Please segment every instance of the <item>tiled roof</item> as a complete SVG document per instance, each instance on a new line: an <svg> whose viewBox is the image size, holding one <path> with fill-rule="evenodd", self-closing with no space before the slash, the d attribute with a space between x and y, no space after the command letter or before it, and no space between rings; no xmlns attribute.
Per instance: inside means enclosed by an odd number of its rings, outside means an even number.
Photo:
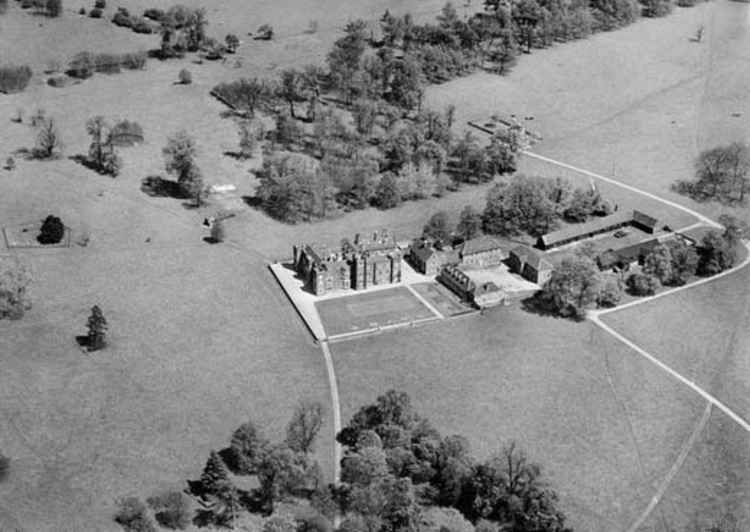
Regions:
<svg viewBox="0 0 750 532"><path fill-rule="evenodd" d="M537 252L527 246L519 245L512 249L511 253L520 259L523 263L528 264L537 271L551 270L553 267L551 263L545 259Z"/></svg>
<svg viewBox="0 0 750 532"><path fill-rule="evenodd" d="M493 237L489 235L483 235L476 238L468 240L462 243L460 249L460 254L463 256L501 249L501 243Z"/></svg>
<svg viewBox="0 0 750 532"><path fill-rule="evenodd" d="M633 221L640 224L653 229L659 224L657 219L642 212L634 209L633 214Z"/></svg>

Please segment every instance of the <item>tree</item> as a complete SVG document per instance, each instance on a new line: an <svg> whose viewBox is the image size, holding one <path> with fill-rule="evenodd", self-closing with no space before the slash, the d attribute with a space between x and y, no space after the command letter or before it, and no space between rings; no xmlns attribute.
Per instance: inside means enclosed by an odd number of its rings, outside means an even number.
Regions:
<svg viewBox="0 0 750 532"><path fill-rule="evenodd" d="M332 79L335 85L341 92L348 104L352 101L356 88L355 76L359 70L361 60L366 48L365 21L358 20L347 24L345 31L346 35L335 42L332 49L328 55L327 60Z"/></svg>
<svg viewBox="0 0 750 532"><path fill-rule="evenodd" d="M268 441L252 421L248 421L236 429L232 436L230 444L230 451L233 464L238 474L249 475L256 473L258 466L263 459L265 453L269 446Z"/></svg>
<svg viewBox="0 0 750 532"><path fill-rule="evenodd" d="M115 176L119 174L122 162L115 150L115 131L102 115L97 115L87 121L86 126L87 132L92 138L88 154L89 162L98 172Z"/></svg>
<svg viewBox="0 0 750 532"><path fill-rule="evenodd" d="M156 519L159 524L167 528L175 530L182 530L188 527L191 522L190 502L184 493L180 491L171 491L166 493L147 498L147 504L154 510Z"/></svg>
<svg viewBox="0 0 750 532"><path fill-rule="evenodd" d="M37 137L35 146L32 152L34 157L41 159L50 159L63 149L63 145L60 134L55 122L53 118L43 118L40 122L37 128Z"/></svg>
<svg viewBox="0 0 750 532"><path fill-rule="evenodd" d="M204 8L192 9L185 25L185 31L188 51L197 51L206 40L206 35L205 31L208 24L206 17L206 12Z"/></svg>
<svg viewBox="0 0 750 532"><path fill-rule="evenodd" d="M289 68L282 71L280 77L280 82L278 86L278 93L279 97L286 101L289 106L289 113L292 119L296 118L294 103L306 100L303 90L303 77L300 71L293 68Z"/></svg>
<svg viewBox="0 0 750 532"><path fill-rule="evenodd" d="M733 266L736 258L736 251L722 234L715 230L711 230L702 239L699 252L700 256L696 272L700 275L708 276L717 274Z"/></svg>
<svg viewBox="0 0 750 532"><path fill-rule="evenodd" d="M65 234L65 227L60 218L52 215L48 215L43 222L41 226L39 235L37 237L37 241L41 244L46 245L59 243L63 238Z"/></svg>
<svg viewBox="0 0 750 532"><path fill-rule="evenodd" d="M398 206L401 202L401 196L395 174L391 172L385 172L382 176L376 188L374 198L374 203L379 207L383 209L389 209Z"/></svg>
<svg viewBox="0 0 750 532"><path fill-rule="evenodd" d="M463 208L460 214L460 218L456 230L457 235L464 240L469 240L478 236L481 232L482 220L481 214L476 211L472 206L468 205Z"/></svg>
<svg viewBox="0 0 750 532"><path fill-rule="evenodd" d="M59 17L62 12L62 0L46 0L45 4L47 15L51 17Z"/></svg>
<svg viewBox="0 0 750 532"><path fill-rule="evenodd" d="M643 15L647 17L661 17L665 16L671 12L673 7L671 0L639 0L643 6Z"/></svg>
<svg viewBox="0 0 750 532"><path fill-rule="evenodd" d="M156 526L148 513L146 505L137 497L130 497L120 501L118 505L118 510L113 519L124 528L127 532L157 532Z"/></svg>
<svg viewBox="0 0 750 532"><path fill-rule="evenodd" d="M265 522L262 529L262 532L297 532L297 524L293 518L287 514L271 515Z"/></svg>
<svg viewBox="0 0 750 532"><path fill-rule="evenodd" d="M303 493L310 493L319 487L321 482L319 469L316 463L312 462L308 456L302 453L296 453L284 445L277 445L267 451L258 467L258 479L260 484L259 493L268 510L272 511L275 502L288 495Z"/></svg>
<svg viewBox="0 0 750 532"><path fill-rule="evenodd" d="M31 308L31 304L28 292L28 287L31 281L31 275L27 266L17 257L10 255L0 256L0 319L6 318L11 319L19 319L24 316L25 311Z"/></svg>
<svg viewBox="0 0 750 532"><path fill-rule="evenodd" d="M237 488L229 481L220 485L213 491L207 494L205 505L212 515L213 521L218 526L234 528L235 521L241 508L241 502L239 492Z"/></svg>
<svg viewBox="0 0 750 532"><path fill-rule="evenodd" d="M659 286L659 280L653 275L642 273L634 273L629 276L626 281L628 289L633 295L642 296L649 296L655 294L655 293Z"/></svg>
<svg viewBox="0 0 750 532"><path fill-rule="evenodd" d="M555 205L549 195L549 181L543 178L518 174L509 181L496 185L487 193L487 201L483 216L483 224L485 232L493 234L512 236L525 232L535 237L547 233L556 226L556 214Z"/></svg>
<svg viewBox="0 0 750 532"><path fill-rule="evenodd" d="M474 532L474 527L459 511L454 508L444 507L428 507L420 516L419 532Z"/></svg>
<svg viewBox="0 0 750 532"><path fill-rule="evenodd" d="M347 453L341 461L341 480L346 483L355 485L366 486L389 475L389 469L386 460L386 454L381 448L373 447L365 447L356 451Z"/></svg>
<svg viewBox="0 0 750 532"><path fill-rule="evenodd" d="M553 271L550 278L543 288L541 294L542 300L547 303L552 311L564 317L572 317L576 319L581 319L585 317L586 309L595 304L599 296L602 282L599 270L595 263L590 258L579 256L570 256L562 259L559 265Z"/></svg>
<svg viewBox="0 0 750 532"><path fill-rule="evenodd" d="M200 478L201 487L205 493L209 494L218 492L226 487L230 484L228 471L226 465L218 453L212 450L209 455L208 459Z"/></svg>
<svg viewBox="0 0 750 532"><path fill-rule="evenodd" d="M98 305L94 305L91 310L91 314L87 321L87 327L88 331L87 338L87 347L88 351L96 351L102 349L106 346L106 332L108 328L107 321Z"/></svg>
<svg viewBox="0 0 750 532"><path fill-rule="evenodd" d="M666 284L670 282L674 275L672 264L673 264L673 259L670 252L670 248L662 243L656 246L646 255L642 269L643 273L649 275L656 277L661 284Z"/></svg>
<svg viewBox="0 0 750 532"><path fill-rule="evenodd" d="M195 198L197 206L201 204L201 196L203 192L203 182L201 173L195 161L196 152L197 152L194 140L189 136L185 130L180 130L174 135L168 138L167 144L162 151L165 158L165 166L168 173L176 175L178 182L186 194Z"/></svg>
<svg viewBox="0 0 750 532"><path fill-rule="evenodd" d="M205 187L202 175L202 173L198 167L194 165L191 168L180 184L186 195L194 199L196 206L200 207L203 202L203 195L205 191Z"/></svg>
<svg viewBox="0 0 750 532"><path fill-rule="evenodd" d="M671 263L672 275L666 284L677 285L684 285L689 275L695 275L699 258L694 246L688 245L680 239L674 239L666 242L671 258Z"/></svg>
<svg viewBox="0 0 750 532"><path fill-rule="evenodd" d="M363 135L369 135L372 133L376 120L378 112L378 105L376 101L368 98L360 98L354 102L352 112L356 127L358 132Z"/></svg>
<svg viewBox="0 0 750 532"><path fill-rule="evenodd" d="M398 106L409 110L421 108L422 102L424 95L424 76L419 61L414 55L407 53L402 59L392 61L388 67L390 83L390 89L386 94L388 101Z"/></svg>
<svg viewBox="0 0 750 532"><path fill-rule="evenodd" d="M565 526L565 515L556 508L558 498L556 493L548 487L542 478L540 466L529 461L525 453L517 447L514 442L503 449L502 453L477 466L468 487L470 506L466 509L469 515L479 519L489 519L498 523L503 530L523 531L570 532Z"/></svg>
<svg viewBox="0 0 750 532"><path fill-rule="evenodd" d="M215 219L211 226L210 235L211 241L214 243L220 243L224 241L226 235L223 220L219 219Z"/></svg>
<svg viewBox="0 0 750 532"><path fill-rule="evenodd" d="M423 236L429 238L442 242L449 242L451 234L448 218L448 214L444 211L438 211L432 215L426 224L423 229Z"/></svg>
<svg viewBox="0 0 750 532"><path fill-rule="evenodd" d="M0 451L0 483L1 483L8 478L10 469L10 459L3 455Z"/></svg>
<svg viewBox="0 0 750 532"><path fill-rule="evenodd" d="M178 79L179 83L184 85L191 84L192 82L192 76L189 70L185 69L180 70L180 71L178 75Z"/></svg>
<svg viewBox="0 0 750 532"><path fill-rule="evenodd" d="M239 156L244 159L252 158L262 133L262 126L246 121L241 121L238 126L239 142Z"/></svg>
<svg viewBox="0 0 750 532"><path fill-rule="evenodd" d="M695 181L682 181L677 183L675 187L677 190L699 200L714 199L724 202L743 202L750 183L750 148L747 144L735 142L728 145L720 146L701 152L695 163L696 177Z"/></svg>
<svg viewBox="0 0 750 532"><path fill-rule="evenodd" d="M228 34L225 38L225 42L228 53L235 53L240 43L239 39L236 35L232 34Z"/></svg>
<svg viewBox="0 0 750 532"><path fill-rule="evenodd" d="M314 442L322 426L324 410L322 404L318 402L302 401L296 408L287 427L285 441L289 448L296 452L309 453L314 450Z"/></svg>
<svg viewBox="0 0 750 532"><path fill-rule="evenodd" d="M598 296L597 304L601 307L610 308L616 306L621 300L623 292L623 284L619 277L620 276L609 275L603 283L601 290Z"/></svg>

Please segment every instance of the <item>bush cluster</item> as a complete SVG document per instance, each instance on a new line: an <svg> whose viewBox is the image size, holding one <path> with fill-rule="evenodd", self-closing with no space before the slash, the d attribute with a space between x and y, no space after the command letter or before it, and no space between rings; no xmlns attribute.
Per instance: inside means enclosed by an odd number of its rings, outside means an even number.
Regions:
<svg viewBox="0 0 750 532"><path fill-rule="evenodd" d="M134 32L144 34L150 34L154 32L153 26L145 18L133 15L132 16L126 8L118 8L117 13L113 16L112 21L115 25L132 29Z"/></svg>
<svg viewBox="0 0 750 532"><path fill-rule="evenodd" d="M93 8L95 9L91 9L89 13L89 17L94 18L102 18L103 14L103 10L100 8Z"/></svg>
<svg viewBox="0 0 750 532"><path fill-rule="evenodd" d="M66 73L73 77L81 79L86 79L92 76L94 72L106 73L111 74L120 72L122 68L133 70L141 69L145 67L147 56L145 52L141 52L118 54L82 52L72 58L68 66Z"/></svg>
<svg viewBox="0 0 750 532"><path fill-rule="evenodd" d="M0 92L10 93L23 91L27 86L33 75L31 68L27 65L8 65L0 67Z"/></svg>
<svg viewBox="0 0 750 532"><path fill-rule="evenodd" d="M45 245L50 244L58 244L64 236L65 232L65 228L60 218L52 215L49 215L44 221L40 229L40 232L37 238L38 242Z"/></svg>

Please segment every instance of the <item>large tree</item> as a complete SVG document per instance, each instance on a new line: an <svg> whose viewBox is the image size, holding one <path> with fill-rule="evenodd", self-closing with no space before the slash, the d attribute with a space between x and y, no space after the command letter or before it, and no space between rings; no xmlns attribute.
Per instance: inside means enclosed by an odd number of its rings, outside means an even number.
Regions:
<svg viewBox="0 0 750 532"><path fill-rule="evenodd" d="M471 205L466 205L460 214L459 222L456 229L456 234L461 238L465 240L469 240L479 235L481 231L482 219L481 214L475 210Z"/></svg>
<svg viewBox="0 0 750 532"><path fill-rule="evenodd" d="M322 404L315 401L302 401L297 406L287 427L286 436L286 443L293 451L305 453L310 453L314 448L314 442L322 426L324 411Z"/></svg>
<svg viewBox="0 0 750 532"><path fill-rule="evenodd" d="M423 236L429 238L445 243L450 243L451 231L447 212L443 211L438 211L432 215L423 228Z"/></svg>
<svg viewBox="0 0 750 532"><path fill-rule="evenodd" d="M533 236L538 236L546 233L555 228L556 224L556 212L555 205L549 194L549 180L539 177L518 174L509 181L497 185L488 192L486 205L483 215L483 224L485 232L507 236L514 236L525 232Z"/></svg>
<svg viewBox="0 0 750 532"><path fill-rule="evenodd" d="M264 455L270 444L260 431L252 421L248 421L236 429L232 435L230 446L231 463L238 474L250 475L256 473L259 464L263 459Z"/></svg>
<svg viewBox="0 0 750 532"><path fill-rule="evenodd" d="M572 317L578 319L585 317L586 310L596 304L602 285L602 279L598 268L591 258L581 256L570 256L562 259L560 263L553 271L550 278L543 288L540 297L549 305L551 310L564 317Z"/></svg>
<svg viewBox="0 0 750 532"><path fill-rule="evenodd" d="M41 159L49 159L54 157L62 150L63 146L61 135L53 118L42 118L40 122L37 126L37 137L35 146L33 150L34 157Z"/></svg>

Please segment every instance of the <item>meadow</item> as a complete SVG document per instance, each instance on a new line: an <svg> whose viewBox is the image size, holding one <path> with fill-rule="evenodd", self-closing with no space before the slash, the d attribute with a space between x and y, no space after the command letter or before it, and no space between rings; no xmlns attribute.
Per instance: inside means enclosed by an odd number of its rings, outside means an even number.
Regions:
<svg viewBox="0 0 750 532"><path fill-rule="evenodd" d="M542 466L549 481L561 496L562 507L576 531L625 530L642 512L700 418L705 405L700 398L593 325L533 315L513 306L493 309L483 314L331 345L337 374L344 422L363 404L390 388L408 391L417 407L444 434L461 434L468 437L475 455L484 458L514 439Z"/></svg>

